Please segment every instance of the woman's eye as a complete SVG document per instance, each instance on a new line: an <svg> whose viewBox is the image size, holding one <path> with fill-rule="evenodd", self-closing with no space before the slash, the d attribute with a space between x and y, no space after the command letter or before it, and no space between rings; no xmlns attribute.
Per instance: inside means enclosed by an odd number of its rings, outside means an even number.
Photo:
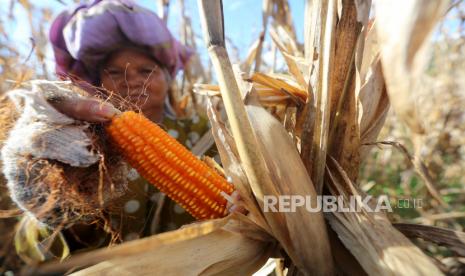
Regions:
<svg viewBox="0 0 465 276"><path fill-rule="evenodd" d="M146 74L146 75L155 73L156 68L143 68L141 71L141 73Z"/></svg>
<svg viewBox="0 0 465 276"><path fill-rule="evenodd" d="M122 71L121 70L113 69L109 69L108 71L107 69L107 73L110 75L114 75L112 76L117 75L123 74L122 73Z"/></svg>

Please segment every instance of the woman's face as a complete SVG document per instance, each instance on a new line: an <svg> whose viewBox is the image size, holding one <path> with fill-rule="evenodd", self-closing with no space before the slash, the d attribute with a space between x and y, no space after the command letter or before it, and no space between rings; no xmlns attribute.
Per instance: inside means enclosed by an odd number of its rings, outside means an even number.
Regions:
<svg viewBox="0 0 465 276"><path fill-rule="evenodd" d="M117 94L131 103L137 105L146 116L155 121L160 121L163 117L164 103L169 87L168 74L148 55L135 49L127 48L115 52L111 54L100 71L100 77L102 86L106 89Z"/></svg>

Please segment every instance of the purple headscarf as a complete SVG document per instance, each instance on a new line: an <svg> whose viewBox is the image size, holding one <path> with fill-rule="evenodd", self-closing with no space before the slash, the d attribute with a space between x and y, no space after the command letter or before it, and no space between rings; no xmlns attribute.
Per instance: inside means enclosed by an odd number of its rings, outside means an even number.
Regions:
<svg viewBox="0 0 465 276"><path fill-rule="evenodd" d="M56 63L56 73L61 77L77 77L96 85L99 80L98 68L109 53L124 46L140 46L150 54L163 66L167 69L171 77L175 76L178 70L183 68L192 53L188 48L181 45L178 41L174 39L162 20L153 12L142 7L129 0L96 0L91 4L80 5L72 11L62 12L54 21L50 30L50 40L53 46Z"/></svg>

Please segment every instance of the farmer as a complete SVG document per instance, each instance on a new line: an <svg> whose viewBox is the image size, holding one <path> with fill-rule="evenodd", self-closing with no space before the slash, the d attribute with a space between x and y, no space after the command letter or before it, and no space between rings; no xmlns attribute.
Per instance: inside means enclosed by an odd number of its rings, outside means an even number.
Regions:
<svg viewBox="0 0 465 276"><path fill-rule="evenodd" d="M56 18L51 26L50 37L55 57L57 75L62 79L71 80L89 94L84 97L63 97L59 95L45 95L46 100L59 112L70 118L91 123L105 123L120 111L115 107L134 106L152 121L161 124L173 136L190 148L208 130L207 121L195 115L189 119L179 120L171 102L170 89L177 72L185 66L192 52L175 40L163 22L152 12L128 0L96 0L92 4L82 5L72 11L65 11ZM70 226L60 219L59 224L49 223L53 218L37 219L49 225L62 227L65 239L71 250L107 245L111 238L107 232L116 233L116 240L126 241L157 233L176 229L185 224L193 221L193 218L180 207L168 199L161 205L163 195L140 177L134 169L130 169L127 176L128 186L123 195L112 205L114 211L105 225L85 223L75 220ZM10 178L9 185L11 193L26 189ZM94 96L113 95L104 103ZM98 180L91 184L91 188L98 187ZM64 208L53 208L60 215ZM30 197L35 197L35 193L26 193ZM14 168L7 171L11 174L15 172ZM43 193L51 193L46 188ZM75 215L70 213L68 217Z"/></svg>
<svg viewBox="0 0 465 276"><path fill-rule="evenodd" d="M181 129L175 119L175 113L169 101L169 91L173 80L179 69L183 68L191 54L188 49L175 40L163 22L154 13L127 0L116 1L104 0L81 6L71 12L64 12L57 17L51 26L50 37L55 55L57 74L61 77L69 77L82 80L116 94L138 107L145 116L157 123L162 123L175 138L184 137L184 143L195 143L199 136L207 130L205 121L197 122L195 117L193 121L197 125L184 121L187 126ZM125 197L122 203L127 222L123 224L122 239L127 240L140 237L147 220L140 216L146 216L161 195L157 193L149 194L145 192L152 186L145 182L141 190L137 174L131 171L129 176L134 184L131 195ZM102 106L100 101L92 98L58 103L59 110L70 117L91 122L105 122L115 114L115 108L109 103ZM172 230L191 220L190 216L170 201L168 214L175 218L165 220L161 230Z"/></svg>

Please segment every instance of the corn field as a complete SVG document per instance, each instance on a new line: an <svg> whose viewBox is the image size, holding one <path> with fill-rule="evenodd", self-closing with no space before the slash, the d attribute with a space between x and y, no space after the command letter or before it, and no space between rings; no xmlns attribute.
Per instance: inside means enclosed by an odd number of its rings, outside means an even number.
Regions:
<svg viewBox="0 0 465 276"><path fill-rule="evenodd" d="M202 221L184 226L180 229L71 256L63 249L61 258L38 264L16 258L14 237L21 214L8 198L8 190L1 181L0 219L0 272L16 270L26 274L72 273L76 275L159 275L380 275L465 275L465 78L465 5L464 1L392 0L305 0L304 23L293 20L292 0L263 0L259 35L248 49L237 48L229 37L221 0L197 0L198 10L186 10L188 0L152 0L160 18L182 22L177 38L198 52L176 82L173 96L181 113L188 116L194 113L207 114L212 129L194 149L202 154L214 142L221 160L207 162L224 173L239 192L248 214L234 213L222 218ZM35 21L48 22L56 15L31 0L10 1L9 14L2 14L0 20L0 94L34 79L55 79L54 74L47 66L47 27ZM378 196L388 196L393 212L307 212L303 207L291 212L264 212L265 197L283 195L312 196L323 195L342 196L345 205L351 196L373 196L368 205L375 204ZM26 12L31 31L30 52L19 51L5 26L6 20L15 20L12 10L19 7ZM0 137L5 140L7 127L6 108L2 106L0 117L4 125ZM194 16L200 18L202 30L193 29L191 22ZM172 9L177 9L178 18L171 18ZM297 29L304 29L304 34L297 34Z"/></svg>

